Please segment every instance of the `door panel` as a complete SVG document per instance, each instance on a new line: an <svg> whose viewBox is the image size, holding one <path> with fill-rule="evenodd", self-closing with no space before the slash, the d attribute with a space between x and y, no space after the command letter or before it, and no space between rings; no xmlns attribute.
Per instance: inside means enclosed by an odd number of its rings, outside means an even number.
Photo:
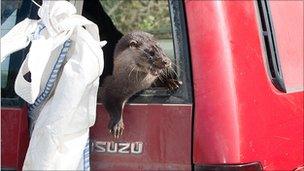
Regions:
<svg viewBox="0 0 304 171"><path fill-rule="evenodd" d="M125 128L123 136L117 140L113 138L108 131L107 126L109 119L108 115L101 104L99 104L97 109L98 113L96 123L91 129L90 140L91 138L91 168L94 170L123 169L140 170L157 170L161 169L170 170L191 170L191 125L192 121L191 117L192 109L192 105L185 104L181 105L141 104L128 104L125 106L124 115ZM134 144L137 151L139 147L138 142L142 143L142 153L138 154L131 153L132 142ZM130 147L125 150L120 150L124 147L129 146L121 143L130 143ZM114 152L110 153L106 146L110 146ZM109 142L113 142L111 147ZM115 150L115 146L117 146L117 150Z"/></svg>
<svg viewBox="0 0 304 171"><path fill-rule="evenodd" d="M27 111L25 107L23 108L1 108L1 168L18 168L18 170L21 170L26 152L27 147L29 139L28 128Z"/></svg>

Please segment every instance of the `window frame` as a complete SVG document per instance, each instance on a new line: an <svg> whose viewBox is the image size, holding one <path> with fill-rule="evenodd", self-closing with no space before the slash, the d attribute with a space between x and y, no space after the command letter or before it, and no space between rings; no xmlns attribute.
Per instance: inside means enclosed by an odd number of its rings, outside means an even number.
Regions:
<svg viewBox="0 0 304 171"><path fill-rule="evenodd" d="M260 24L260 28L262 36L264 50L266 58L267 68L268 74L274 86L280 91L284 93L286 93L286 87L284 82L278 50L276 40L273 24L270 6L269 7L269 2L266 0L260 0L256 1Z"/></svg>
<svg viewBox="0 0 304 171"><path fill-rule="evenodd" d="M178 66L181 71L180 73L180 77L178 80L182 81L182 84L179 89L173 92L169 91L164 88L157 87L153 87L142 91L136 94L129 99L128 103L147 103L176 104L190 104L193 102L192 81L191 65L189 49L188 38L186 23L184 5L184 1L168 0L170 18L171 22L171 30L173 37L172 36L173 42L173 46L175 58L181 60L176 62L178 64L184 64Z"/></svg>

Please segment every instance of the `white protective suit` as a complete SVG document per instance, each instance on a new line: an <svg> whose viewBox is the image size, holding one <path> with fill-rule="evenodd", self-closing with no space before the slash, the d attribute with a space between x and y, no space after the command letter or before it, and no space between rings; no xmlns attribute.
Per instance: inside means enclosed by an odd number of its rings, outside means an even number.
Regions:
<svg viewBox="0 0 304 171"><path fill-rule="evenodd" d="M19 71L15 84L15 89L16 93L33 107L32 118L32 122L36 123L34 127L23 167L23 170L89 170L87 155L89 154L88 147L89 128L95 123L97 94L99 82L99 77L102 73L104 64L103 57L103 52L101 47L105 45L105 41L99 42L99 35L98 28L95 24L81 16L76 14L76 10L74 6L66 1L43 1L43 4L39 10L38 14L41 20L34 20L26 19L19 23L8 33L1 40L1 62L11 53L26 47L32 41L30 50ZM31 73L31 82L28 81L22 76L29 72ZM48 91L49 95L43 95Z"/></svg>

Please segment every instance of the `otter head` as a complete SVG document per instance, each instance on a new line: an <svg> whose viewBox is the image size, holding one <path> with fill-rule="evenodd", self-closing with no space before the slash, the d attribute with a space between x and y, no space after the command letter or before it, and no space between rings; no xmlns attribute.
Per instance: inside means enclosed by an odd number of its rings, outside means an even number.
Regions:
<svg viewBox="0 0 304 171"><path fill-rule="evenodd" d="M151 34L141 31L135 31L129 33L121 38L117 44L115 50L114 54L114 58L120 54L124 52L125 53L127 53L132 56L133 63L132 61L132 63L136 65L136 69L143 72L149 73L155 76L158 76L162 71L162 70L171 66L171 61L164 52L156 40Z"/></svg>

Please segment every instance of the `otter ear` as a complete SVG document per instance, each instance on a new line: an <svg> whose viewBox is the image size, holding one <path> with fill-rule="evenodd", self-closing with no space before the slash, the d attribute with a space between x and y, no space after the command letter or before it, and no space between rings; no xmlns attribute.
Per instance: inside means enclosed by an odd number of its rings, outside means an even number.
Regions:
<svg viewBox="0 0 304 171"><path fill-rule="evenodd" d="M137 48L139 46L137 41L133 40L131 40L129 44L130 47L133 48Z"/></svg>

